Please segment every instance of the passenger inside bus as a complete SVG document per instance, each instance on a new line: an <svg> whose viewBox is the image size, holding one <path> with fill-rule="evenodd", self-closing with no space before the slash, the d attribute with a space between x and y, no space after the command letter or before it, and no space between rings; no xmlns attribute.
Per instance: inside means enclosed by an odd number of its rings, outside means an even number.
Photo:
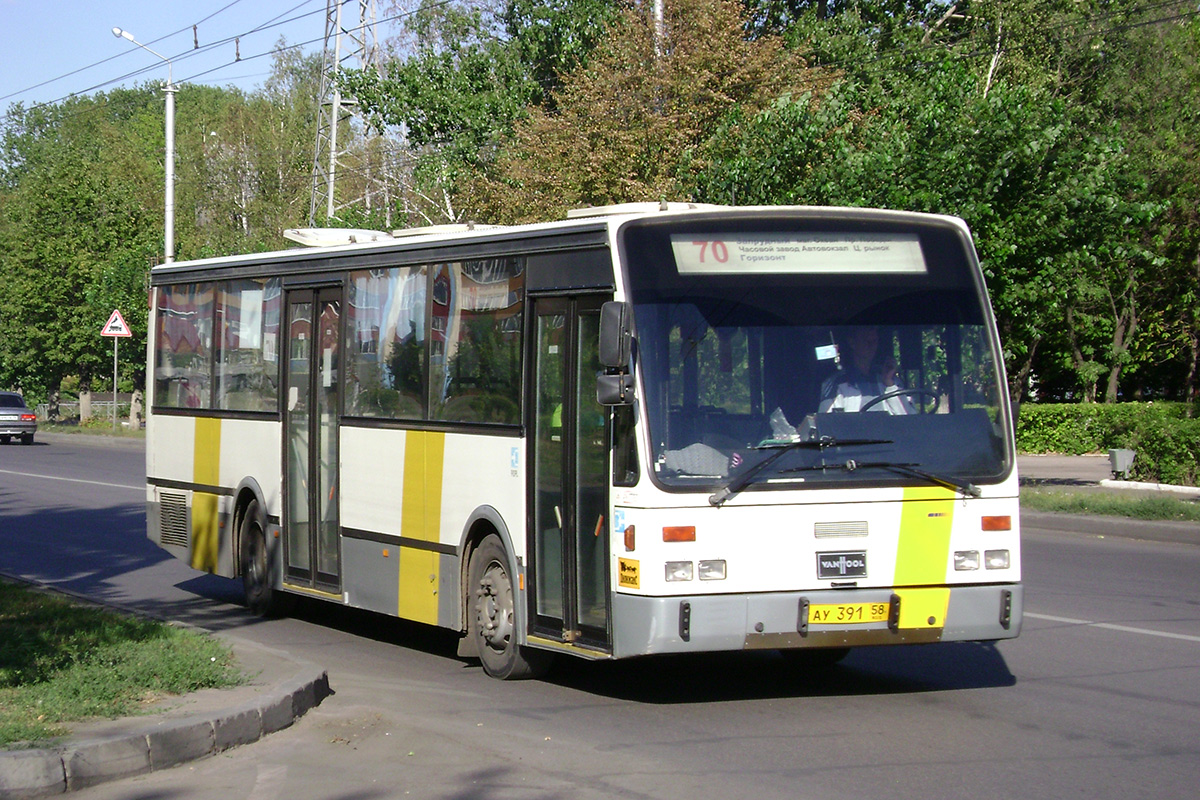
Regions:
<svg viewBox="0 0 1200 800"><path fill-rule="evenodd" d="M875 326L855 326L839 336L839 370L823 382L819 409L820 413L840 412L881 411L895 415L912 414L917 412L898 380L896 362L889 356L879 357L879 332Z"/></svg>

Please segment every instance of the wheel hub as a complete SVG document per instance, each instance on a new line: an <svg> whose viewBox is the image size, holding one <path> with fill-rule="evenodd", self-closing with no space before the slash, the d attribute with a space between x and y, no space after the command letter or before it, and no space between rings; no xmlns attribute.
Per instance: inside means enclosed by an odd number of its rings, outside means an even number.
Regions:
<svg viewBox="0 0 1200 800"><path fill-rule="evenodd" d="M494 563L483 574L477 594L477 622L480 635L490 648L497 651L503 651L511 641L513 626L513 604L511 586L503 569Z"/></svg>

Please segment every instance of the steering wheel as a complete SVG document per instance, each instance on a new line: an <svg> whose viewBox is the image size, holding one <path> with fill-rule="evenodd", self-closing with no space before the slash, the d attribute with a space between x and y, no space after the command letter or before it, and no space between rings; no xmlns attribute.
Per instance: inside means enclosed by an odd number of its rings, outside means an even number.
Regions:
<svg viewBox="0 0 1200 800"><path fill-rule="evenodd" d="M859 412L865 412L877 405L891 398L909 395L920 396L924 396L932 399L935 403L940 399L936 393L929 390L917 388L911 389L898 389L886 392L874 398L859 408Z"/></svg>

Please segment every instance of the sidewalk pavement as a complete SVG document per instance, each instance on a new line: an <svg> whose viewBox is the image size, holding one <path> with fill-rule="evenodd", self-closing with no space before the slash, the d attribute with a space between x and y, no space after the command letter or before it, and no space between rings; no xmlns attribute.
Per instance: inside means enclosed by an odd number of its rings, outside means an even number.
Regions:
<svg viewBox="0 0 1200 800"><path fill-rule="evenodd" d="M59 794L105 782L160 770L253 742L270 733L284 729L332 693L325 670L297 660L286 653L231 636L225 636L249 682L233 689L199 691L185 696L160 701L160 710L156 714L79 724L71 735L47 749L0 751L0 798L28 798Z"/></svg>
<svg viewBox="0 0 1200 800"><path fill-rule="evenodd" d="M52 747L40 750L0 751L0 799L47 796L173 766L251 742L288 726L332 693L326 673L319 668L244 639L226 636L245 672L252 677L247 685L230 690L206 690L165 702L163 710L154 715L89 723L79 726L71 736ZM1193 523L1153 522L1106 517L1022 511L1022 523L1043 530L1170 542L1200 543L1200 526ZM1018 467L1022 485L1148 490L1156 487L1112 480L1106 456L1019 456Z"/></svg>

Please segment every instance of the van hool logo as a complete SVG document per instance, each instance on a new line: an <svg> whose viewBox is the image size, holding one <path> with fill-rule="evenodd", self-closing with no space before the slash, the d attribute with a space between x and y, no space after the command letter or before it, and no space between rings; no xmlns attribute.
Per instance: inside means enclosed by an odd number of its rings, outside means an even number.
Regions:
<svg viewBox="0 0 1200 800"><path fill-rule="evenodd" d="M856 551L852 552L817 553L818 575L819 579L846 577L866 577L866 551Z"/></svg>

